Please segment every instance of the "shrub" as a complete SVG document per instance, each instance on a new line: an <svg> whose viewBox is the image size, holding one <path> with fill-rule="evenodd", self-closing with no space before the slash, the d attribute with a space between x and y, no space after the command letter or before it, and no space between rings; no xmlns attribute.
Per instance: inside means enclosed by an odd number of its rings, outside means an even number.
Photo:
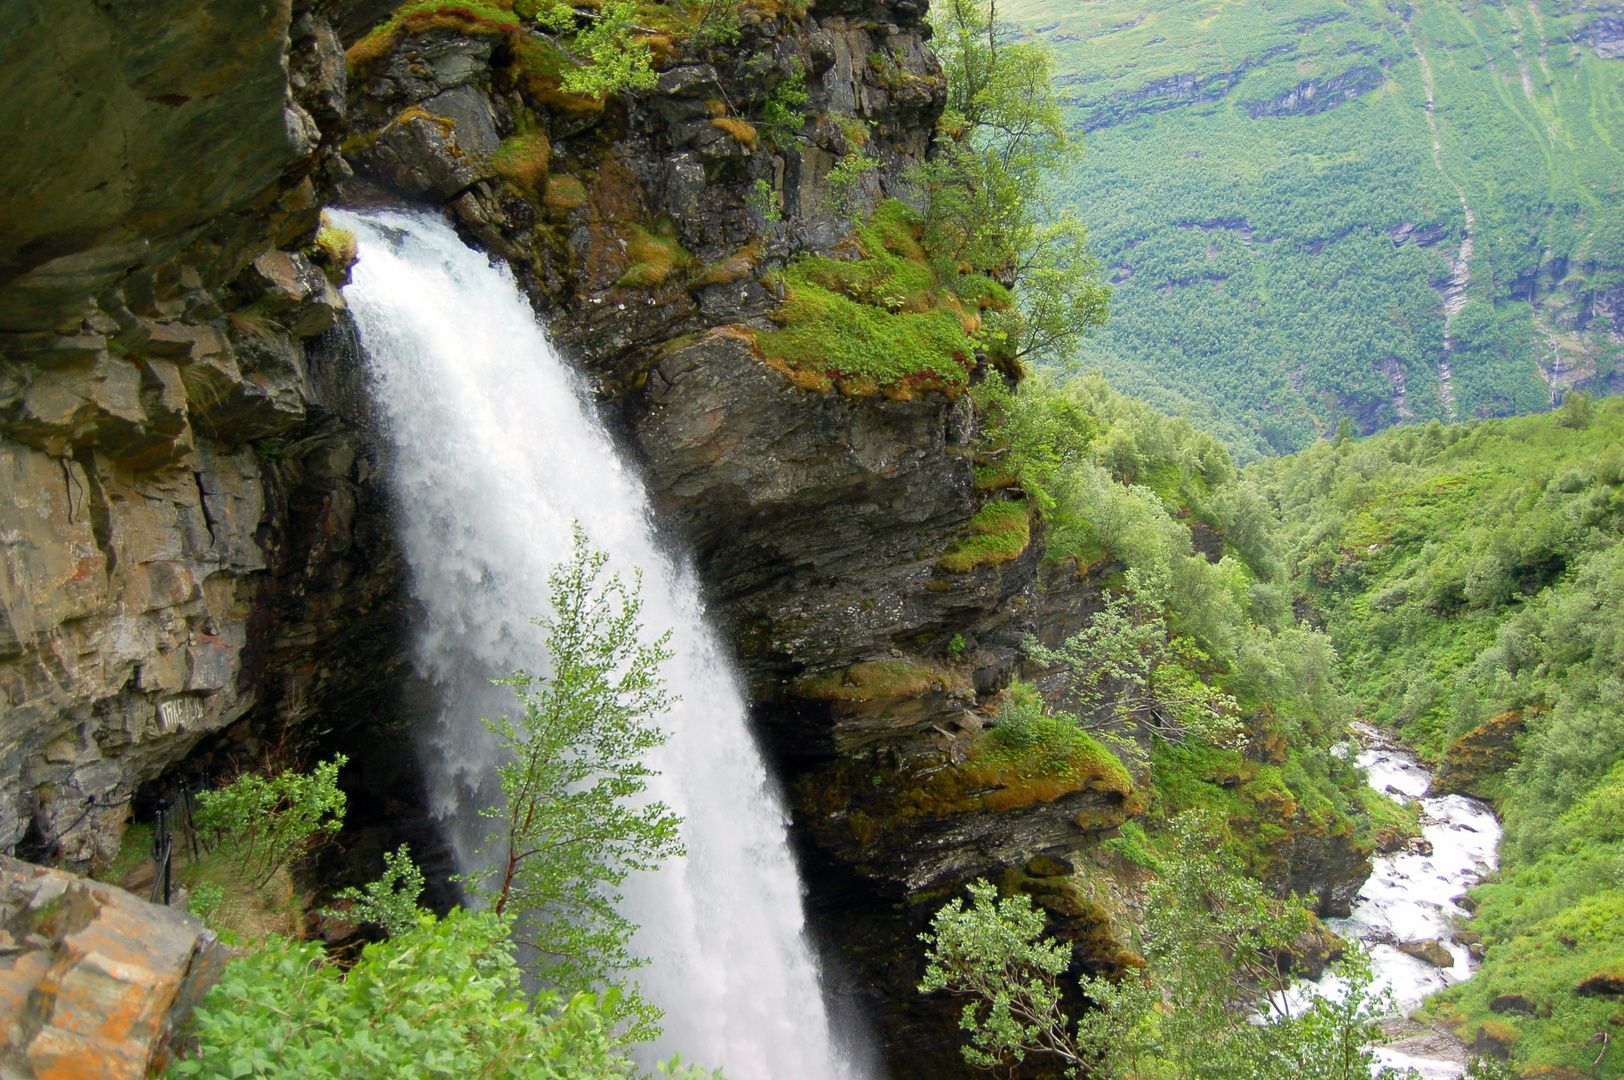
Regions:
<svg viewBox="0 0 1624 1080"><path fill-rule="evenodd" d="M169 1074L208 1080L406 1080L465 1080L619 1080L637 1075L620 1038L603 1018L600 1000L586 993L567 998L545 991L532 1002L524 991L509 934L511 920L486 912L455 911L442 920L422 914L411 931L380 944L368 945L348 975L326 958L321 945L271 937L258 952L232 962L193 1015L193 1047L169 1068Z"/></svg>
<svg viewBox="0 0 1624 1080"><path fill-rule="evenodd" d="M287 769L272 777L246 773L223 787L199 794L196 818L198 828L213 835L216 842L224 846L256 886L263 886L281 870L303 855L317 837L331 835L342 824L347 798L337 786L337 775L348 759L338 754L332 761L319 763L310 774Z"/></svg>
<svg viewBox="0 0 1624 1080"><path fill-rule="evenodd" d="M323 914L378 926L390 937L396 937L416 927L423 912L416 904L425 886L424 877L410 857L408 846L403 844L394 852L384 854L385 870L382 876L362 889L348 888L338 893L338 899L352 901L353 905L348 911L324 910Z"/></svg>

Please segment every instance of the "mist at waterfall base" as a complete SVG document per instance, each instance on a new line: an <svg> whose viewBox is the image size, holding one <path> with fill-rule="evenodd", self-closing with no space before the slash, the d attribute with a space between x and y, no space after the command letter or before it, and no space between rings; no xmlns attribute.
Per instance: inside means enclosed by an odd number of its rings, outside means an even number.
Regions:
<svg viewBox="0 0 1624 1080"><path fill-rule="evenodd" d="M670 627L675 656L665 667L667 685L681 700L659 722L670 738L649 763L660 772L649 791L682 816L686 856L628 880L622 910L640 928L631 948L651 962L631 976L664 1012L664 1034L646 1058L670 1056L724 1070L731 1080L814 1080L858 1075L849 1052L836 1047L803 924L801 888L787 843L786 816L753 738L732 666L708 624L693 577L658 548L640 478L622 464L608 436L583 403L582 387L557 355L506 267L465 246L444 222L427 214L335 214L358 237L360 257L345 291L366 356L370 386L383 424L399 535L420 613L415 660L443 697L441 722L422 747L433 796L465 868L489 825L477 811L500 800L495 772L500 750L481 719L518 712L512 690L490 683L519 669L545 674L544 631L531 618L548 612L548 570L570 552L575 521L621 574L643 569L644 625L650 638Z"/></svg>

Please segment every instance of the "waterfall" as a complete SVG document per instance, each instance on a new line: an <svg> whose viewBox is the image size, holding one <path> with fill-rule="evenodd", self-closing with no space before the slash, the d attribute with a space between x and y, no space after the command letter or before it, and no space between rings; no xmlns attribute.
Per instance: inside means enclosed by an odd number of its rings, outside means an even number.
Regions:
<svg viewBox="0 0 1624 1080"><path fill-rule="evenodd" d="M412 594L422 609L414 659L443 698L440 726L424 740L432 794L465 867L485 826L476 811L496 800L497 747L480 719L517 711L512 693L489 682L516 669L547 671L541 631L530 619L547 611L548 570L569 552L574 521L622 573L643 568L644 625L652 636L670 627L676 654L665 669L669 688L682 699L659 723L670 737L650 763L661 772L650 792L682 815L686 856L627 882L623 912L641 927L632 948L651 962L632 976L665 1015L656 1053L722 1068L731 1080L845 1078L856 1071L836 1049L803 924L801 889L786 839L786 816L747 724L743 695L724 650L710 628L692 575L657 546L642 482L621 460L507 269L464 245L443 221L425 214L334 214L358 239L360 256L346 293L367 359L371 385L391 453L389 472Z"/></svg>

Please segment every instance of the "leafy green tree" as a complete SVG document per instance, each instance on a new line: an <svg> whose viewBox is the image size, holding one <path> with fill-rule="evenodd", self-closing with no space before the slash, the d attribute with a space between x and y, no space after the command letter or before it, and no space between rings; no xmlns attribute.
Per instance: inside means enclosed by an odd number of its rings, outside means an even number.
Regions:
<svg viewBox="0 0 1624 1080"><path fill-rule="evenodd" d="M562 69L561 88L565 93L602 97L628 90L652 89L658 78L651 66L652 54L638 24L638 7L634 0L610 0L595 11L579 10L559 1L549 6L538 4L534 16L538 23L555 33L554 43L573 63Z"/></svg>
<svg viewBox="0 0 1624 1080"><path fill-rule="evenodd" d="M1045 918L1024 894L999 900L996 888L982 880L969 885L970 906L957 897L940 910L923 940L929 945L923 994L943 990L968 998L959 1022L970 1038L963 1057L979 1069L1008 1069L1034 1055L1055 1062L1068 1077L1152 1076L1174 1080L1358 1080L1373 1076L1369 1045L1379 1037L1384 1000L1369 994L1369 964L1357 952L1337 968L1342 993L1294 1003L1293 980L1277 960L1310 925L1311 915L1295 898L1278 901L1215 850L1206 821L1187 815L1171 823L1158 864L1162 871L1145 896L1148 972L1125 972L1116 979L1082 975L1077 985L1092 1007L1074 1020L1063 1008L1061 979L1071 963L1070 947L1043 937ZM1377 1078L1398 1076L1385 1068Z"/></svg>
<svg viewBox="0 0 1624 1080"><path fill-rule="evenodd" d="M932 9L935 43L947 80L948 100L932 155L912 172L911 181L925 212L924 244L943 280L953 280L962 267L987 273L1017 287L1020 311L990 316L984 332L990 349L1017 359L1065 357L1083 335L1104 322L1110 289L1100 280L1098 263L1086 250L1086 233L1075 214L1044 204L1045 177L1064 165L1077 147L1067 134L1053 83L1053 59L1042 44L1015 40L998 21L996 0L948 0Z"/></svg>
<svg viewBox="0 0 1624 1080"><path fill-rule="evenodd" d="M1045 515L1056 509L1052 489L1057 473L1088 460L1088 453L1102 430L1097 417L1070 395L1060 392L1044 373L1036 373L1015 390L1003 379L987 378L974 389L976 403L984 415L977 476L989 487L1008 482L1020 485Z"/></svg>
<svg viewBox="0 0 1624 1080"><path fill-rule="evenodd" d="M473 889L499 914L516 912L516 940L536 953L529 969L547 985L578 989L615 982L615 974L642 964L627 948L635 927L617 910L618 890L630 872L656 869L663 860L682 854L678 818L664 803L642 801L651 770L644 759L666 737L653 722L674 700L664 689L659 667L670 657L668 631L653 642L642 641L640 575L628 582L617 573L604 577L607 555L593 550L578 527L573 553L550 574L552 614L540 619L553 672L544 678L521 672L508 680L526 709L522 722L487 721L510 757L498 770L505 804L484 811L496 825L481 852L492 864L472 878ZM629 992L621 999L639 1034L652 1034L657 1011Z"/></svg>
<svg viewBox="0 0 1624 1080"><path fill-rule="evenodd" d="M996 887L981 879L967 886L972 901L967 908L960 897L952 899L933 919L931 932L920 936L928 946L926 976L917 989L924 994L944 990L969 998L961 1013L960 1025L971 1041L962 1050L967 1063L989 1070L1023 1062L1029 1054L1049 1054L1064 1064L1067 1076L1076 1076L1087 1059L1069 1031L1070 1021L1061 1007L1059 977L1070 964L1070 948L1042 937L1045 917L1024 894L999 901Z"/></svg>
<svg viewBox="0 0 1624 1080"><path fill-rule="evenodd" d="M1235 698L1201 678L1193 667L1209 659L1191 639L1171 636L1161 613L1138 602L1131 590L1110 596L1085 628L1055 649L1048 649L1032 637L1023 644L1023 653L1039 663L1069 670L1066 695L1082 712L1085 725L1092 729L1118 731L1137 728L1177 744L1192 736L1214 745L1228 745L1239 730Z"/></svg>
<svg viewBox="0 0 1624 1080"><path fill-rule="evenodd" d="M324 909L323 914L379 926L390 937L396 937L416 927L423 913L416 903L425 886L424 876L410 857L408 845L403 844L394 852L384 854L385 870L381 877L362 888L346 888L336 895L338 899L352 901L353 906L347 911Z"/></svg>
<svg viewBox="0 0 1624 1080"><path fill-rule="evenodd" d="M217 789L199 794L196 816L197 827L227 848L257 887L268 883L278 872L306 853L317 837L329 836L341 826L346 807L346 796L337 786L338 771L348 762L342 754L330 761L319 763L309 774L287 769L272 777L248 773Z"/></svg>

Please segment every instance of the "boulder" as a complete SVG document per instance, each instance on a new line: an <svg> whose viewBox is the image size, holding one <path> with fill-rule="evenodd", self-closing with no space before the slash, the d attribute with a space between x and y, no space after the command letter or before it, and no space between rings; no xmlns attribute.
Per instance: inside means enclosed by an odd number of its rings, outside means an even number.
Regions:
<svg viewBox="0 0 1624 1080"><path fill-rule="evenodd" d="M413 199L431 195L447 202L479 181L498 177L490 159L499 144L489 104L483 93L471 85L461 85L445 91L403 112L380 131L373 143L359 156L362 169L380 184Z"/></svg>
<svg viewBox="0 0 1624 1080"><path fill-rule="evenodd" d="M1436 939L1427 939L1397 944L1397 948L1404 953L1439 968L1453 967L1455 963L1454 956Z"/></svg>
<svg viewBox="0 0 1624 1080"><path fill-rule="evenodd" d="M1536 1005L1532 1000L1522 994L1511 993L1498 995L1490 1000L1489 1009L1497 1014L1532 1016L1536 1014Z"/></svg>
<svg viewBox="0 0 1624 1080"><path fill-rule="evenodd" d="M116 887L0 856L0 1074L17 1080L89 1078L100 1080L141 1080L166 1068L173 1043L202 994L218 977L231 953L200 920L167 907L149 904Z"/></svg>

